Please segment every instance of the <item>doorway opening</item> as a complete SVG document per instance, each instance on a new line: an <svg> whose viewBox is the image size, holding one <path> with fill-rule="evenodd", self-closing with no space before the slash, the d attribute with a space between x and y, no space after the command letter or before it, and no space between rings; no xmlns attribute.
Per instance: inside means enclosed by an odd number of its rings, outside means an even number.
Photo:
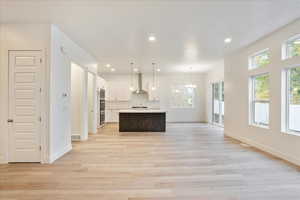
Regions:
<svg viewBox="0 0 300 200"><path fill-rule="evenodd" d="M87 120L85 115L86 101L85 89L86 85L85 80L85 70L80 66L74 63L71 63L71 129L72 141L86 140L88 139Z"/></svg>
<svg viewBox="0 0 300 200"><path fill-rule="evenodd" d="M73 62L71 64L71 113L72 141L84 141L88 139L88 133L97 133L97 108L96 101L97 97L96 90L96 75L90 72L85 68Z"/></svg>

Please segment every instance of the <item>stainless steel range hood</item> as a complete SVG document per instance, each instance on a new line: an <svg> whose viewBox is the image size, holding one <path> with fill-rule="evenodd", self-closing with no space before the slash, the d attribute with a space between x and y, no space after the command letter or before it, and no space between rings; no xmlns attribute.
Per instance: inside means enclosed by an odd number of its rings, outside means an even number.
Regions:
<svg viewBox="0 0 300 200"><path fill-rule="evenodd" d="M143 91L142 84L142 80L143 82L142 77L142 73L138 73L138 86L137 90L133 91L133 94L148 94L148 92L144 90Z"/></svg>

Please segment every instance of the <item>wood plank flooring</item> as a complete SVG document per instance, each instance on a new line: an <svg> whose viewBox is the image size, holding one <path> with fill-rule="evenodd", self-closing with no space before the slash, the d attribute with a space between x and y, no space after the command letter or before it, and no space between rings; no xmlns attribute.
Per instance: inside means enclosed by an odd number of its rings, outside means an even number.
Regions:
<svg viewBox="0 0 300 200"><path fill-rule="evenodd" d="M203 124L168 124L166 133L118 133L117 125L109 125L102 129L95 135L91 135L87 142L74 142L72 151L51 165L31 164L27 163L19 164L0 165L0 200L118 200L272 200L300 200L300 170L296 167L252 148L242 146L236 141L229 138L224 138L222 129Z"/></svg>

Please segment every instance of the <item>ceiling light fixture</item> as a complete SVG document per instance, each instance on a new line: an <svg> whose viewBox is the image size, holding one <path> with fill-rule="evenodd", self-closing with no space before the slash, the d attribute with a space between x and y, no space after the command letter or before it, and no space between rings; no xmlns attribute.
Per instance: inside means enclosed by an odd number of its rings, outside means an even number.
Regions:
<svg viewBox="0 0 300 200"><path fill-rule="evenodd" d="M152 87L151 88L153 91L157 89L157 78L156 73L158 68L155 67L156 63L152 63L152 73L153 71L152 78Z"/></svg>
<svg viewBox="0 0 300 200"><path fill-rule="evenodd" d="M156 41L156 37L152 35L151 34L148 38L149 41L152 42Z"/></svg>
<svg viewBox="0 0 300 200"><path fill-rule="evenodd" d="M186 89L187 88L191 88L193 89L197 88L197 85L193 83L192 78L193 80L192 74L193 68L191 67L189 67L190 72L187 73L190 73L190 76L186 78L189 78L187 80L187 84L185 84Z"/></svg>
<svg viewBox="0 0 300 200"><path fill-rule="evenodd" d="M117 70L115 68L111 68L111 72L113 72Z"/></svg>
<svg viewBox="0 0 300 200"><path fill-rule="evenodd" d="M106 67L109 68L112 66L110 64L106 64Z"/></svg>
<svg viewBox="0 0 300 200"><path fill-rule="evenodd" d="M129 89L130 91L134 91L134 81L133 78L134 80L133 73L133 72L137 72L138 70L138 68L134 68L134 63L132 62L130 63L131 69L131 78L130 76L131 80L131 83Z"/></svg>
<svg viewBox="0 0 300 200"><path fill-rule="evenodd" d="M228 44L232 42L232 38L226 38L225 40L224 38L224 43Z"/></svg>

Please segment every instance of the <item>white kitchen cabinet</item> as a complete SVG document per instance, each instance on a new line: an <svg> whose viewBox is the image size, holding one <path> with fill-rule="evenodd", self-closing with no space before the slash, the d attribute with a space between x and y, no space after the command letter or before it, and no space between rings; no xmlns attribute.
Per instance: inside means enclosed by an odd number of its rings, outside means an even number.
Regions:
<svg viewBox="0 0 300 200"><path fill-rule="evenodd" d="M114 83L110 82L108 83L107 96L107 100L110 101L129 101L130 99L131 91L129 89L129 85L127 88L127 85L119 83Z"/></svg>
<svg viewBox="0 0 300 200"><path fill-rule="evenodd" d="M105 113L105 122L111 122L112 121L111 118L111 110L107 110L106 108Z"/></svg>
<svg viewBox="0 0 300 200"><path fill-rule="evenodd" d="M112 110L112 121L115 122L119 122L119 110Z"/></svg>
<svg viewBox="0 0 300 200"><path fill-rule="evenodd" d="M106 81L102 78L98 76L97 77L97 88L98 90L103 89L107 89L107 85Z"/></svg>
<svg viewBox="0 0 300 200"><path fill-rule="evenodd" d="M119 122L119 110L113 109L107 109L106 112L106 122Z"/></svg>

